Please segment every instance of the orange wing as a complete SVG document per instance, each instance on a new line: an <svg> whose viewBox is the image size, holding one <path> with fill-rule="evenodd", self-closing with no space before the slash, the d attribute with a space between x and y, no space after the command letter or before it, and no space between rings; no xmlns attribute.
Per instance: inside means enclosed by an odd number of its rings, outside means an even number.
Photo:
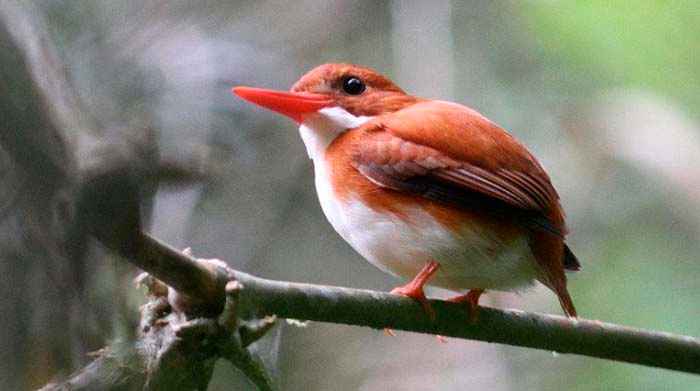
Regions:
<svg viewBox="0 0 700 391"><path fill-rule="evenodd" d="M526 148L506 132L475 111L461 105L440 101L419 103L389 115L378 117L361 128L365 135L355 148L353 158L354 165L365 177L380 186L400 191L413 193L442 202L488 211L496 215L511 217L529 229L551 237L545 240L559 248L566 233L564 219L558 196L547 174ZM567 269L578 270L580 266L574 255L564 246L555 257Z"/></svg>

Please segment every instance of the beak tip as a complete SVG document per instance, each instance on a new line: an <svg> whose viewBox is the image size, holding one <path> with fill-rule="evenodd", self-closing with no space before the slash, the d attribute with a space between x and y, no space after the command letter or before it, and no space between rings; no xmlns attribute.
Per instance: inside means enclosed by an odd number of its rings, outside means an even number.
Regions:
<svg viewBox="0 0 700 391"><path fill-rule="evenodd" d="M239 97L243 97L242 94L244 93L245 87L241 86L235 86L231 88L231 93Z"/></svg>

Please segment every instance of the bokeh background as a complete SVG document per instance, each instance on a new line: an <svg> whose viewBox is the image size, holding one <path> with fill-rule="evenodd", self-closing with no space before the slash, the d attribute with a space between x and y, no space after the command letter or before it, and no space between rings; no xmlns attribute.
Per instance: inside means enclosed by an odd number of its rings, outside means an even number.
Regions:
<svg viewBox="0 0 700 391"><path fill-rule="evenodd" d="M570 276L570 290L582 317L700 337L700 8L696 1L431 1L161 1L56 1L0 2L6 22L16 33L31 29L52 45L66 84L55 86L64 93L66 129L57 136L64 150L52 151L66 171L84 163L86 150L126 151L147 162L155 156L202 165L214 178L193 186L162 186L152 193L145 208L150 232L176 247L191 247L196 256L221 258L236 268L268 278L384 290L402 283L367 264L326 223L316 199L310 162L293 123L234 98L229 91L234 84L286 89L304 72L324 62L352 62L376 68L413 94L465 103L486 115L523 140L546 167L561 196L571 229L570 244L583 264L583 271ZM459 340L441 344L430 336L399 332L395 339L370 329L312 322L304 327L281 324L257 347L282 390L602 390L696 390L700 380L692 375L568 355ZM3 144L0 195L4 211L0 228L0 390L35 388L90 361L85 353L131 334L143 294L130 284L137 271L97 249L83 264L55 256L42 245L41 218L49 205L31 197L37 183L53 183L47 171L22 179ZM483 304L560 314L556 298L543 287L519 294L487 294ZM222 362L209 389L223 390L249 387L244 378ZM430 295L442 297L448 293L431 289ZM13 70L3 57L5 73Z"/></svg>

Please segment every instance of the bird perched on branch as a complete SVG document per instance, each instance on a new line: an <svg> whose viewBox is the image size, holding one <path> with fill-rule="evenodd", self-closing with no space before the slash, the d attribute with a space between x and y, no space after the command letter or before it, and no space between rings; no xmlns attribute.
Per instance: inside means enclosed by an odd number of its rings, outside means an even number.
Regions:
<svg viewBox="0 0 700 391"><path fill-rule="evenodd" d="M324 64L308 72L287 92L236 86L232 91L244 99L290 117L300 125L299 130L315 169L315 183L322 209L333 227L363 257L383 271L412 280L391 292L419 300L428 314L433 313L422 289L425 283L462 293L451 300L469 304L471 314L476 314L480 295L486 290L518 290L539 281L555 292L567 316L577 316L568 290L565 270L579 270L579 262L564 242L566 227L558 195L544 169L520 142L481 114L463 105L444 101L424 99L407 94L387 78L368 68L347 64Z"/></svg>

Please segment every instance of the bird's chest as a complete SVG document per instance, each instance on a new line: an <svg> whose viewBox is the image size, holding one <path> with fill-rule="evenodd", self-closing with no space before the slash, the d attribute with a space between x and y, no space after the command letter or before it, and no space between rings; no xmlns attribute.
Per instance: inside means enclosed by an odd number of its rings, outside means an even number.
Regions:
<svg viewBox="0 0 700 391"><path fill-rule="evenodd" d="M400 214L378 210L361 194L367 192L367 188L349 188L342 190L348 193L340 196L337 181L345 179L352 182L352 178L332 178L331 166L322 160L315 162L315 184L322 209L332 226L353 248L374 265L387 272L405 277L412 277L426 262L442 252L448 252L458 246L454 233L439 223L429 215L418 208L405 207Z"/></svg>

